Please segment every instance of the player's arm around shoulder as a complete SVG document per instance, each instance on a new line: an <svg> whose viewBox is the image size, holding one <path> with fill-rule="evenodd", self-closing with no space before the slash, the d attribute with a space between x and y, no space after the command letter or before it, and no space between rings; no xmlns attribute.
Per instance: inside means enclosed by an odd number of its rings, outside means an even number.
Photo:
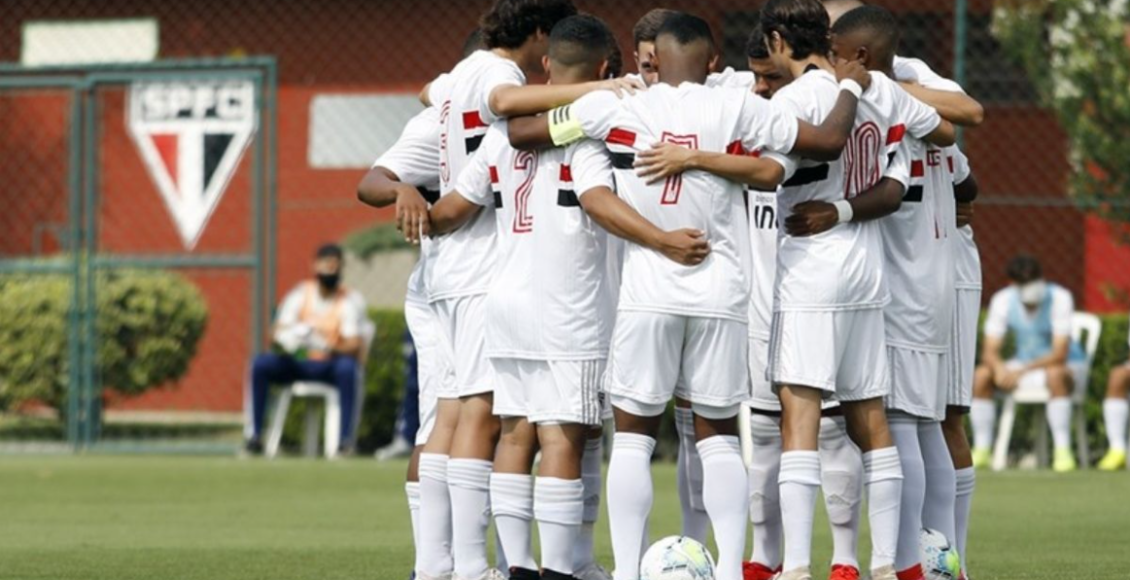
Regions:
<svg viewBox="0 0 1130 580"><path fill-rule="evenodd" d="M979 126L984 120L984 108L981 103L966 93L959 84L936 73L922 60L911 58L896 58L894 70L896 79L904 89L914 97L935 108L942 117L959 126L972 127Z"/></svg>
<svg viewBox="0 0 1130 580"><path fill-rule="evenodd" d="M772 191L785 179L785 168L777 161L751 154L725 153L702 151L671 143L663 142L654 144L651 148L637 154L635 164L637 175L647 180L648 185L655 184L671 176L694 170L705 171L728 180L749 185L762 190Z"/></svg>
<svg viewBox="0 0 1130 580"><path fill-rule="evenodd" d="M517 116L538 114L573 102L585 95L594 91L605 90L611 91L617 96L645 89L641 81L629 78L617 78L566 85L501 85L492 90L489 99L489 105L492 112L500 117L507 118Z"/></svg>
<svg viewBox="0 0 1130 580"><path fill-rule="evenodd" d="M588 93L571 103L556 107L541 115L514 117L508 118L508 129L510 146L518 150L531 150L557 146L566 146L586 138L603 139L610 128L610 120L621 96L613 91L602 90Z"/></svg>

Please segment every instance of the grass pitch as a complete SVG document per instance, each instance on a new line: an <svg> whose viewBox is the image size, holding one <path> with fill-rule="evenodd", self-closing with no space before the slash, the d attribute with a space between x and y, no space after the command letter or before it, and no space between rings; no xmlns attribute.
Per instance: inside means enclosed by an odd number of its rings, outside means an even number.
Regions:
<svg viewBox="0 0 1130 580"><path fill-rule="evenodd" d="M404 463L379 464L367 458L336 462L294 460L256 461L213 458L100 456L10 457L0 458L0 579L89 580L405 580L413 558L408 514L403 493ZM1043 579L1125 579L1130 568L1127 525L1130 520L1130 473L1107 474L1090 471L1061 476L1046 472L979 473L971 540L970 569L976 580ZM679 516L673 465L657 464L654 469L657 491L651 531L654 539L679 531ZM822 579L831 552L825 519L818 516L814 561ZM611 555L605 519L598 534L598 558L610 567ZM865 529L860 549L865 561L869 550Z"/></svg>

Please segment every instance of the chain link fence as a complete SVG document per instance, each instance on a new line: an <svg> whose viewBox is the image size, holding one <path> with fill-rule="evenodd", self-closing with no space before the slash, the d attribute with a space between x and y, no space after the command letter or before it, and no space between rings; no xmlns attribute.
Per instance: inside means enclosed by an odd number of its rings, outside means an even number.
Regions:
<svg viewBox="0 0 1130 580"><path fill-rule="evenodd" d="M309 275L310 256L320 243L355 238L391 219L391 211L366 209L355 202L354 187L373 159L394 142L406 120L419 108L415 96L423 84L457 62L462 45L490 0L451 1L371 0L169 2L154 0L8 0L0 4L0 55L4 83L0 99L0 300L28 299L28 304L0 306L23 325L42 290L19 285L56 279L59 308L29 324L59 326L60 332L1 330L52 355L53 374L24 361L5 343L0 350L0 444L54 441L67 447L82 439L129 446L159 441L237 444L247 360L263 343L270 311L284 292ZM1123 309L1130 282L1130 251L1114 242L1112 227L1072 202L1068 142L1054 114L1042 108L1025 72L1006 57L993 34L993 1L926 2L883 0L903 24L902 54L922 58L942 74L955 78L986 107L986 122L962 137L982 189L974 228L982 253L986 298L1005 284L1004 264L1020 251L1039 256L1050 279L1072 290L1081 308L1102 312ZM188 288L180 299L207 312L197 340L181 350L187 361L128 379L144 386L125 393L108 382L96 362L103 342L121 340L128 324L98 319L100 275L169 272L166 285ZM372 306L398 308L412 261L409 249L381 246L375 253L362 245L349 260L346 280L364 293ZM672 0L663 7L696 13L711 22L728 66L745 69L744 44L760 3L731 0ZM578 8L605 18L621 43L627 71L633 70L631 28L656 3L633 0L612 3L577 0ZM250 89L253 110L223 118L215 104ZM140 311L189 332L194 322L131 302L130 317ZM25 396L33 383L56 395ZM95 63L111 60L139 62L110 68ZM364 440L379 442L390 427L371 437L362 425ZM97 74L108 69L118 75L99 82ZM374 356L400 357L399 347ZM198 65L161 66L189 59Z"/></svg>

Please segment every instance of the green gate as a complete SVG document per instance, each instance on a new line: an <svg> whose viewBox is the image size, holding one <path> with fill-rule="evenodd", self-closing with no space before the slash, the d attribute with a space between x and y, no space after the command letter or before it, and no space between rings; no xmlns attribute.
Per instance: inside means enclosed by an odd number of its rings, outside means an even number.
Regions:
<svg viewBox="0 0 1130 580"><path fill-rule="evenodd" d="M242 381L247 357L261 347L274 288L276 115L277 71L273 57L239 59L164 61L143 64L32 68L0 64L0 177L0 292L0 298L17 297L7 306L9 345L0 345L0 451L101 450L105 451L198 452L233 450L239 441ZM128 281L167 272L156 284L187 282L207 307L207 323L191 361L160 385L145 385L144 352L130 351L132 325L100 319L99 310L119 309L128 317L140 310L161 311L163 294L144 295ZM129 378L135 389L129 393L106 380L112 358L114 376ZM163 344L166 354L179 346Z"/></svg>

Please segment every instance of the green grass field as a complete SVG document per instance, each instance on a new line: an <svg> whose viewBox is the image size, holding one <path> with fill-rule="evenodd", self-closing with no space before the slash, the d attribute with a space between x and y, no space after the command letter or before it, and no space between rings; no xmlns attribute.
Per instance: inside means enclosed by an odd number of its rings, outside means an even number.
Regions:
<svg viewBox="0 0 1130 580"><path fill-rule="evenodd" d="M405 580L412 560L411 536L403 491L404 463L381 464L363 459L335 462L290 460L273 461L175 457L62 456L0 458L0 579L99 580L269 580ZM1108 474L1089 472L1060 476L1045 472L981 474L975 503L970 566L976 580L1037 579L1124 579L1128 577L1127 525L1130 520L1130 473ZM678 509L672 465L662 464L655 467L657 488L652 538L678 532ZM818 521L815 562L826 562L830 555L826 523ZM599 559L610 564L610 549L606 527L599 532Z"/></svg>

